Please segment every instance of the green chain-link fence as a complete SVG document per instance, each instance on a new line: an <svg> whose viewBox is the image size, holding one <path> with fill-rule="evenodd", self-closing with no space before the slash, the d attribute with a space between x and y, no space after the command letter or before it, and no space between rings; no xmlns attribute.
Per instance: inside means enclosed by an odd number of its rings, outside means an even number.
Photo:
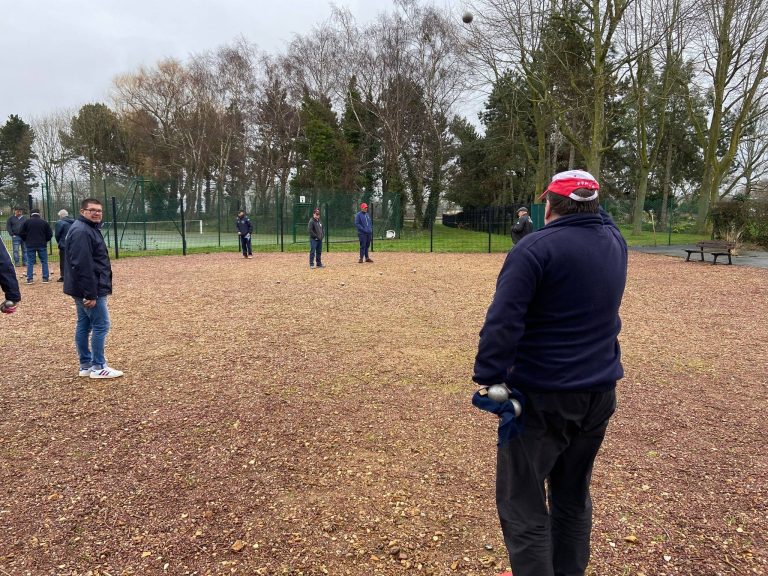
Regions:
<svg viewBox="0 0 768 576"><path fill-rule="evenodd" d="M237 251L240 245L234 222L239 209L245 210L254 226L252 244L255 251L303 251L308 249L307 224L314 208L319 208L326 235L326 251L357 251L357 235L353 222L361 202L367 202L374 226L373 251L448 252L506 252L512 247L510 229L515 220L518 206L477 207L454 211L440 211L432 222L413 214L413 209L403 210L400 195L370 195L329 190L293 190L286 194L277 185L259 193L235 198L219 188L198 195L180 194L171 184L137 178L129 179L109 178L92 185L86 182L69 182L54 191L46 185L34 206L53 226L62 207L76 218L82 199L95 197L105 205L103 233L112 254L117 257L147 253L181 253L211 251ZM680 202L668 203L666 207L659 202L647 201L641 225L641 236L634 235L632 221L634 203L629 199L606 199L603 204L632 244L689 244L703 237L695 232L696 206ZM768 243L768 210L764 203L742 203L737 206L721 204L713 212L714 234L723 237L736 225L741 232L740 240ZM535 230L543 226L543 204L529 206ZM52 262L59 258L53 242L50 251ZM4 233L3 237L10 248L10 238Z"/></svg>

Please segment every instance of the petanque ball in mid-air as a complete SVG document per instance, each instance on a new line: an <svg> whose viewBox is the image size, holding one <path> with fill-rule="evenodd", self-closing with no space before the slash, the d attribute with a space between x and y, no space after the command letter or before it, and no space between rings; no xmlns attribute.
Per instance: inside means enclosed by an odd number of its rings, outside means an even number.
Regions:
<svg viewBox="0 0 768 576"><path fill-rule="evenodd" d="M462 17L462 21L467 24L471 23L473 19L473 15L469 12L465 12Z"/></svg>

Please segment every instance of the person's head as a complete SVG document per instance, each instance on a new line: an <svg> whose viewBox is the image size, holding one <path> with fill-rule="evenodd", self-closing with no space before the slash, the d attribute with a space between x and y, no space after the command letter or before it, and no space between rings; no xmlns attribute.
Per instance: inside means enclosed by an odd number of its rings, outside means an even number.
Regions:
<svg viewBox="0 0 768 576"><path fill-rule="evenodd" d="M518 218L520 218L528 214L528 211L526 207L525 206L521 206L517 211Z"/></svg>
<svg viewBox="0 0 768 576"><path fill-rule="evenodd" d="M90 198L85 198L80 204L80 214L89 221L96 223L101 223L103 216L103 208L102 204L98 199Z"/></svg>
<svg viewBox="0 0 768 576"><path fill-rule="evenodd" d="M40 213L38 209L33 209L30 215L31 218L39 218L41 217Z"/></svg>
<svg viewBox="0 0 768 576"><path fill-rule="evenodd" d="M315 208L313 212L313 217L316 221L317 220L320 218L320 213L319 209Z"/></svg>
<svg viewBox="0 0 768 576"><path fill-rule="evenodd" d="M61 209L58 213L58 217L64 219L62 218L66 218L69 215L67 210L63 209Z"/></svg>
<svg viewBox="0 0 768 576"><path fill-rule="evenodd" d="M598 196L599 184L591 173L581 170L569 170L554 175L550 183L539 199L546 199L545 214L544 220L545 224L563 216L580 213L599 213L599 203Z"/></svg>
<svg viewBox="0 0 768 576"><path fill-rule="evenodd" d="M243 210L239 210L237 214L237 217L241 219L245 217L245 212Z"/></svg>
<svg viewBox="0 0 768 576"><path fill-rule="evenodd" d="M17 207L15 208L14 209L14 213L17 218L23 214L23 210L21 208Z"/></svg>
<svg viewBox="0 0 768 576"><path fill-rule="evenodd" d="M368 207L367 203L361 203L360 207L361 211L366 212L367 212L368 208Z"/></svg>

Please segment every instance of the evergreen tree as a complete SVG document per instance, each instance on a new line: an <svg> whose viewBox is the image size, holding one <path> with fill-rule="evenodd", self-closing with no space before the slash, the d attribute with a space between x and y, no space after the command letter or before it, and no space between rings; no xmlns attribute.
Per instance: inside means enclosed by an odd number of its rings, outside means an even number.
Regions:
<svg viewBox="0 0 768 576"><path fill-rule="evenodd" d="M13 206L27 206L29 193L37 186L31 166L35 156L31 147L35 137L33 129L17 115L10 115L8 120L0 129L0 196Z"/></svg>

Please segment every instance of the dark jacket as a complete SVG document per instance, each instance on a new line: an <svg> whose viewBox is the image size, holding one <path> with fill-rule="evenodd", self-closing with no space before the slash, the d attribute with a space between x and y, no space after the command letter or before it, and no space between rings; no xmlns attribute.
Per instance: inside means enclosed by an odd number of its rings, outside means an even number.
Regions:
<svg viewBox="0 0 768 576"><path fill-rule="evenodd" d="M7 224L6 228L9 235L14 236L19 235L22 226L26 219L23 215L18 217L13 215L7 219Z"/></svg>
<svg viewBox="0 0 768 576"><path fill-rule="evenodd" d="M5 296L5 300L9 300L13 302L19 302L21 299L21 294L19 288L18 281L16 277L16 271L4 243L0 240L0 286Z"/></svg>
<svg viewBox="0 0 768 576"><path fill-rule="evenodd" d="M323 226L319 219L315 220L313 216L308 223L308 232L311 239L316 240L323 240L324 234Z"/></svg>
<svg viewBox="0 0 768 576"><path fill-rule="evenodd" d="M504 382L522 390L609 390L623 377L618 336L621 326L619 310L625 286L627 269L627 246L617 227L603 210L598 214L578 214L561 217L523 238L507 256L497 280L496 292L482 328L474 369L473 381L485 385Z"/></svg>
<svg viewBox="0 0 768 576"><path fill-rule="evenodd" d="M528 214L525 214L515 222L511 229L511 234L513 242L516 244L525 236L531 233L533 230L532 222Z"/></svg>
<svg viewBox="0 0 768 576"><path fill-rule="evenodd" d="M65 262L67 272L64 276L64 293L77 298L84 298L92 300L112 293L112 274L111 265L106 245L98 226L81 215L71 226L66 239Z"/></svg>
<svg viewBox="0 0 768 576"><path fill-rule="evenodd" d="M54 236L58 245L59 249L65 249L65 244L66 236L74 220L72 217L65 217L60 219L55 223L54 232Z"/></svg>
<svg viewBox="0 0 768 576"><path fill-rule="evenodd" d="M37 214L33 214L28 220L24 221L19 232L19 236L23 239L28 249L35 249L44 248L54 235L49 224L49 223Z"/></svg>
<svg viewBox="0 0 768 576"><path fill-rule="evenodd" d="M372 234L372 221L369 213L361 211L356 214L355 219L355 225L357 229L358 234Z"/></svg>
<svg viewBox="0 0 768 576"><path fill-rule="evenodd" d="M253 227L251 222L247 216L242 218L238 218L236 221L236 226L239 233L243 236L247 235L252 233Z"/></svg>

